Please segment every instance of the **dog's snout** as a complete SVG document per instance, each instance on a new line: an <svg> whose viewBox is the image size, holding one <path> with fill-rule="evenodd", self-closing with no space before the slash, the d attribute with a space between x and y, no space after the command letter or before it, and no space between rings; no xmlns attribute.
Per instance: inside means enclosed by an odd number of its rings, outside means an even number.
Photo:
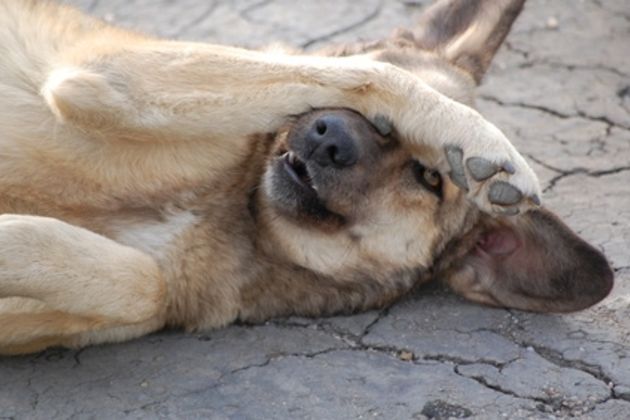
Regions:
<svg viewBox="0 0 630 420"><path fill-rule="evenodd" d="M350 127L344 119L335 115L327 115L318 118L312 125L308 131L306 137L306 144L309 151L309 157L322 166L333 166L339 168L343 168L352 166L357 163L359 156L359 152L357 142Z"/></svg>

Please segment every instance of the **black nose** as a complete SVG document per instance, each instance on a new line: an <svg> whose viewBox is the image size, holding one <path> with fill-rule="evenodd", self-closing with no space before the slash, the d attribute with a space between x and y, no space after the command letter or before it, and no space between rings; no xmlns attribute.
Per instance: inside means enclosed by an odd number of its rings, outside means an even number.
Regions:
<svg viewBox="0 0 630 420"><path fill-rule="evenodd" d="M317 162L320 166L333 166L339 168L343 168L352 166L357 163L359 155L357 144L351 129L343 118L333 115L327 115L318 118L311 126L306 135L306 144L308 151L309 157Z"/></svg>

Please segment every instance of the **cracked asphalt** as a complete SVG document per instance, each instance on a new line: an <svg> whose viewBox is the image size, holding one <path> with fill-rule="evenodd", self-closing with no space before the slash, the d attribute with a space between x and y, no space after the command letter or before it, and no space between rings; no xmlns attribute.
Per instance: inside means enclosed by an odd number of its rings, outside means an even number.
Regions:
<svg viewBox="0 0 630 420"><path fill-rule="evenodd" d="M552 418L630 419L630 7L627 0L530 0L480 89L479 109L507 133L536 170L544 184L546 205L557 212L571 227L606 253L616 271L616 285L609 299L591 309L571 315L543 315L482 307L466 302L438 286L427 287L386 310L347 317L278 320L257 326L239 325L195 336L169 330L127 343L79 350L52 350L33 356L0 359L0 419L79 418L347 419ZM333 43L386 36L394 27L411 25L427 1L371 0L326 0L316 1L264 0L205 1L195 0L66 0L113 23L168 37L209 41L256 47L275 41L310 49Z"/></svg>

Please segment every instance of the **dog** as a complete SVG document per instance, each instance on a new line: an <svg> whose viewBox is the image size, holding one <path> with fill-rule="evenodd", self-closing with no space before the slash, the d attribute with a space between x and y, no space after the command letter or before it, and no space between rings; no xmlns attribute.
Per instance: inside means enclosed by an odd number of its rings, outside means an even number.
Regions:
<svg viewBox="0 0 630 420"><path fill-rule="evenodd" d="M534 172L501 132L474 110L474 90L523 6L524 0L439 0L424 12L416 29L399 30L386 40L328 48L310 55L246 50L208 44L160 40L112 27L71 8L42 1L0 0L0 354L32 353L53 346L75 347L127 340L170 326L190 331L217 328L236 321L256 322L287 315L318 316L385 307L417 285L436 279L446 282L455 292L481 304L535 311L576 311L603 300L613 285L613 274L604 256L576 235L540 203L540 188Z"/></svg>

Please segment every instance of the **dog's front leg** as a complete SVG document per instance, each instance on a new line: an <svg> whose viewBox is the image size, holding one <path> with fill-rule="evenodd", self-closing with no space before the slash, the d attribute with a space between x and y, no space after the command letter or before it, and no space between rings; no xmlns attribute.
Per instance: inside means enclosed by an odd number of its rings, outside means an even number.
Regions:
<svg viewBox="0 0 630 420"><path fill-rule="evenodd" d="M253 133L274 131L288 115L301 113L315 107L350 107L369 118L391 121L400 136L411 149L430 146L440 151L440 158L434 164L452 177L483 210L503 212L507 209L513 211L537 203L541 191L536 177L523 158L498 129L473 110L442 95L411 74L390 64L376 62L361 56L338 58L272 55L233 48L187 43L144 41L99 57L90 56L90 51L70 54L63 65L52 71L42 90L48 104L60 121L118 140L170 142L174 140L215 145L244 138Z"/></svg>
<svg viewBox="0 0 630 420"><path fill-rule="evenodd" d="M52 218L16 215L1 215L0 220L0 354L11 354L37 351L52 345L78 346L94 343L127 339L158 329L163 325L162 313L165 307L166 288L157 265L152 258L135 249L120 245L102 236Z"/></svg>

